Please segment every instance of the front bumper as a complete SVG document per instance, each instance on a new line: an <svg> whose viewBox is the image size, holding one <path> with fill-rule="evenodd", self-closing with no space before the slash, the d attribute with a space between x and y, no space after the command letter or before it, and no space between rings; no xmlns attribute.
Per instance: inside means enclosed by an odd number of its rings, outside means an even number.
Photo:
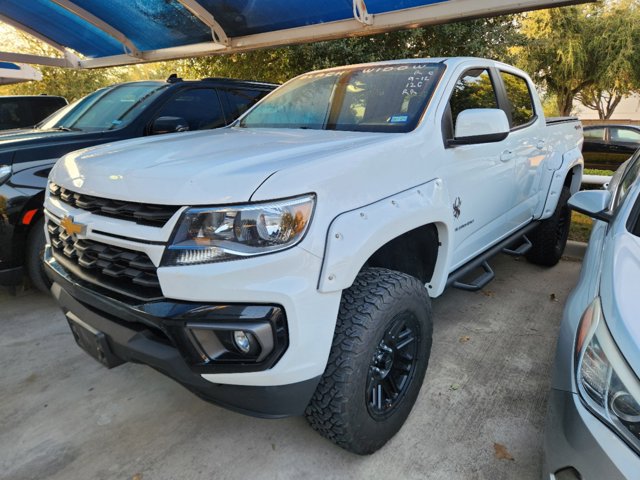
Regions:
<svg viewBox="0 0 640 480"><path fill-rule="evenodd" d="M640 470L640 457L633 451L614 433L584 407L577 394L555 389L551 389L544 441L544 457L543 476L544 480L568 479L575 478L579 480L621 480L638 478ZM580 476L569 476L572 468ZM566 472L564 476L559 475L562 470Z"/></svg>
<svg viewBox="0 0 640 480"><path fill-rule="evenodd" d="M247 322L248 311L273 312L278 307L225 305L205 305L166 300L138 305L133 305L108 296L73 279L50 255L46 255L47 271L53 281L52 291L71 325L78 343L83 344L78 338L75 326L80 324L99 334L104 342L103 363L113 366L125 361L147 364L175 380L199 396L211 402L239 412L260 417L275 418L302 414L319 381L319 376L289 384L261 385L234 385L215 383L205 378L205 372L222 368L226 373L240 378L248 373L237 373L238 369L247 369L252 374L269 369L279 360L287 346L276 343L273 355L260 364L210 366L191 361L178 332L184 330L194 313L204 310L223 311L225 325L240 325ZM267 322L270 318L258 318L254 315L250 320L254 324L260 321ZM240 312L235 318L225 312Z"/></svg>
<svg viewBox="0 0 640 480"><path fill-rule="evenodd" d="M0 285L7 286L11 286L19 284L22 281L24 273L23 271L23 267L14 267L10 268L0 269Z"/></svg>

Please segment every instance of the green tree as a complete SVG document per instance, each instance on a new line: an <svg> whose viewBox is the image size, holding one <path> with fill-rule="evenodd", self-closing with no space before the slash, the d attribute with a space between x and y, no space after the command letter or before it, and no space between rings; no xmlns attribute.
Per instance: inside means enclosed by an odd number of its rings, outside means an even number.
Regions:
<svg viewBox="0 0 640 480"><path fill-rule="evenodd" d="M586 107L596 111L601 119L609 119L622 99L640 88L640 76L634 67L640 62L640 50L637 45L640 40L640 18L638 1L630 0L625 0L601 5L597 9L597 31L590 42L590 53L597 56L596 60L600 66L598 74L593 83L578 93L577 98Z"/></svg>
<svg viewBox="0 0 640 480"><path fill-rule="evenodd" d="M515 47L512 51L516 58L516 63L525 70L531 72L535 80L545 88L546 92L556 98L557 110L560 115L570 115L575 97L584 92L626 92L634 88L638 77L632 70L631 64L638 61L638 50L636 46L640 29L640 18L638 14L638 0L621 0L610 2L537 11L524 14L520 20L520 32L524 39L521 45Z"/></svg>

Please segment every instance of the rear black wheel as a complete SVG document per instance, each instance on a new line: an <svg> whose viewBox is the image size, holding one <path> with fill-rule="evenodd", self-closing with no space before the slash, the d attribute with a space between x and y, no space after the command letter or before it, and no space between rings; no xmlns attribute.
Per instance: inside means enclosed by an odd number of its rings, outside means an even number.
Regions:
<svg viewBox="0 0 640 480"><path fill-rule="evenodd" d="M418 279L399 272L378 268L367 268L360 273L351 287L344 291L330 355L324 375L305 412L308 421L315 430L341 447L358 454L370 454L379 449L398 432L408 416L416 400L427 368L432 341L431 303L425 287Z"/></svg>
<svg viewBox="0 0 640 480"><path fill-rule="evenodd" d="M542 221L538 227L532 232L528 236L533 245L526 255L527 260L535 264L546 266L553 266L557 264L563 255L569 233L571 221L571 212L568 206L568 201L571 195L570 191L568 187L563 187L557 206L552 216Z"/></svg>

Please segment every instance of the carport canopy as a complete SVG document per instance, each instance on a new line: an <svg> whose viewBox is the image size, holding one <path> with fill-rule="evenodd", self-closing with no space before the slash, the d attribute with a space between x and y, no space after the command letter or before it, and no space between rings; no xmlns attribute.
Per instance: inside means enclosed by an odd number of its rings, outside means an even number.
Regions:
<svg viewBox="0 0 640 480"><path fill-rule="evenodd" d="M0 0L0 20L36 37L58 50L62 55L54 57L0 51L0 61L17 62L75 68L94 68L217 54L231 53L263 48L377 33L420 26L571 4L584 3L589 0L294 0L10 0Z"/></svg>
<svg viewBox="0 0 640 480"><path fill-rule="evenodd" d="M5 85L31 81L38 81L42 80L42 75L40 71L28 65L20 65L13 63L0 61L0 85Z"/></svg>

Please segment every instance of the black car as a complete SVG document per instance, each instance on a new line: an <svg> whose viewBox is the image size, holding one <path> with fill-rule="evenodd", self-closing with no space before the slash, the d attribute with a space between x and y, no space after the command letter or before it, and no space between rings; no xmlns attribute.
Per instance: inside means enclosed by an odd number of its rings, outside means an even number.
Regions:
<svg viewBox="0 0 640 480"><path fill-rule="evenodd" d="M166 81L148 81L124 83L101 89L58 111L32 129L0 132L0 285L14 285L20 282L25 270L34 285L43 290L49 289L40 259L44 244L43 219L42 207L48 174L57 159L69 152L88 147L147 135L216 128L228 125L252 105L276 87L272 84L226 79L207 79L196 81L183 81L173 76Z"/></svg>
<svg viewBox="0 0 640 480"><path fill-rule="evenodd" d="M0 96L0 130L23 128L30 127L40 122L58 110L67 105L67 101L64 97L58 96L39 95L35 96Z"/></svg>
<svg viewBox="0 0 640 480"><path fill-rule="evenodd" d="M608 125L592 125L584 127L584 139L583 154L586 168L602 169L615 171L623 163L632 156L635 151L640 147L640 126L606 124Z"/></svg>

